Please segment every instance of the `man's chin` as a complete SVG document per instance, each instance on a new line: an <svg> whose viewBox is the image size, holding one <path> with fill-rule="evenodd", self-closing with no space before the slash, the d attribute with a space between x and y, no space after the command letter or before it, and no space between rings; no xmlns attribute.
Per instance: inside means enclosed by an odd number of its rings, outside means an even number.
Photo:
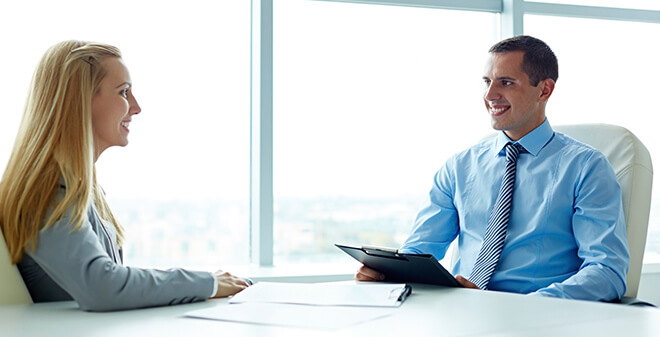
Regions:
<svg viewBox="0 0 660 337"><path fill-rule="evenodd" d="M491 127L496 131L505 131L505 127L501 125L501 124L494 120L491 120Z"/></svg>

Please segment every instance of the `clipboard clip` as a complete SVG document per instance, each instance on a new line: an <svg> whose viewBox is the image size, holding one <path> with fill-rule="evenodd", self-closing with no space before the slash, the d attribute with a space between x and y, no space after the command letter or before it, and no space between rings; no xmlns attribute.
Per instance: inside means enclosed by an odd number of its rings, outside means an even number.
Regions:
<svg viewBox="0 0 660 337"><path fill-rule="evenodd" d="M397 297L397 301L399 302L403 302L408 296L412 291L412 287L410 285L406 284L405 283L403 290L400 288L395 288L390 291L390 294L388 299L391 299Z"/></svg>
<svg viewBox="0 0 660 337"><path fill-rule="evenodd" d="M360 248L364 253L368 255L395 258L406 260L405 258L398 253L398 249L394 248L381 247L375 246L370 246L364 245Z"/></svg>

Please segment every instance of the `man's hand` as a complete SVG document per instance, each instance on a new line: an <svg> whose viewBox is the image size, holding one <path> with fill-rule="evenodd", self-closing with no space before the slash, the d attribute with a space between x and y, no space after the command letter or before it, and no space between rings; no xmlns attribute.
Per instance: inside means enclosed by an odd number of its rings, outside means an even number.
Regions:
<svg viewBox="0 0 660 337"><path fill-rule="evenodd" d="M225 297L233 295L241 291L249 286L245 279L235 276L221 270L219 270L213 273L218 282L218 288L216 294L214 294L213 298Z"/></svg>
<svg viewBox="0 0 660 337"><path fill-rule="evenodd" d="M477 289L481 289L477 286L472 282L460 275L457 275L455 278L463 287L468 288Z"/></svg>
<svg viewBox="0 0 660 337"><path fill-rule="evenodd" d="M385 279L385 275L367 267L363 265L358 270L355 276L355 279L359 281L381 281Z"/></svg>

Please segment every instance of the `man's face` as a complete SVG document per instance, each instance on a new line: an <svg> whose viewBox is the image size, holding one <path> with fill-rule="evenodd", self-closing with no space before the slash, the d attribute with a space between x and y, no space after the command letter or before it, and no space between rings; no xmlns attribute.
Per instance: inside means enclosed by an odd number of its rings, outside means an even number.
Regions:
<svg viewBox="0 0 660 337"><path fill-rule="evenodd" d="M540 82L536 86L532 86L527 75L522 68L522 63L524 52L520 51L501 53L490 53L487 61L483 78L485 83L484 103L491 118L492 127L497 130L504 131L511 140L518 140L544 122L545 118L545 103L554 89L554 81L547 79Z"/></svg>

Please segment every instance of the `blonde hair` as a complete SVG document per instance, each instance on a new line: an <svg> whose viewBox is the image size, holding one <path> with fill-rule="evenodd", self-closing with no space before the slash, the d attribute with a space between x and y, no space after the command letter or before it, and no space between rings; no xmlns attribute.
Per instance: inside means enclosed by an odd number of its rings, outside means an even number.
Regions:
<svg viewBox="0 0 660 337"><path fill-rule="evenodd" d="M0 183L0 225L8 247L12 263L19 263L29 246L35 249L38 232L60 220L68 213L73 230L79 229L86 219L89 204L92 199L101 217L116 227L119 243L123 238L123 229L112 213L96 180L92 123L92 98L98 91L106 72L99 62L106 57L122 57L119 49L109 45L79 41L64 41L53 46L44 54L33 76L23 116L11 155ZM62 198L58 198L62 178L66 190Z"/></svg>

